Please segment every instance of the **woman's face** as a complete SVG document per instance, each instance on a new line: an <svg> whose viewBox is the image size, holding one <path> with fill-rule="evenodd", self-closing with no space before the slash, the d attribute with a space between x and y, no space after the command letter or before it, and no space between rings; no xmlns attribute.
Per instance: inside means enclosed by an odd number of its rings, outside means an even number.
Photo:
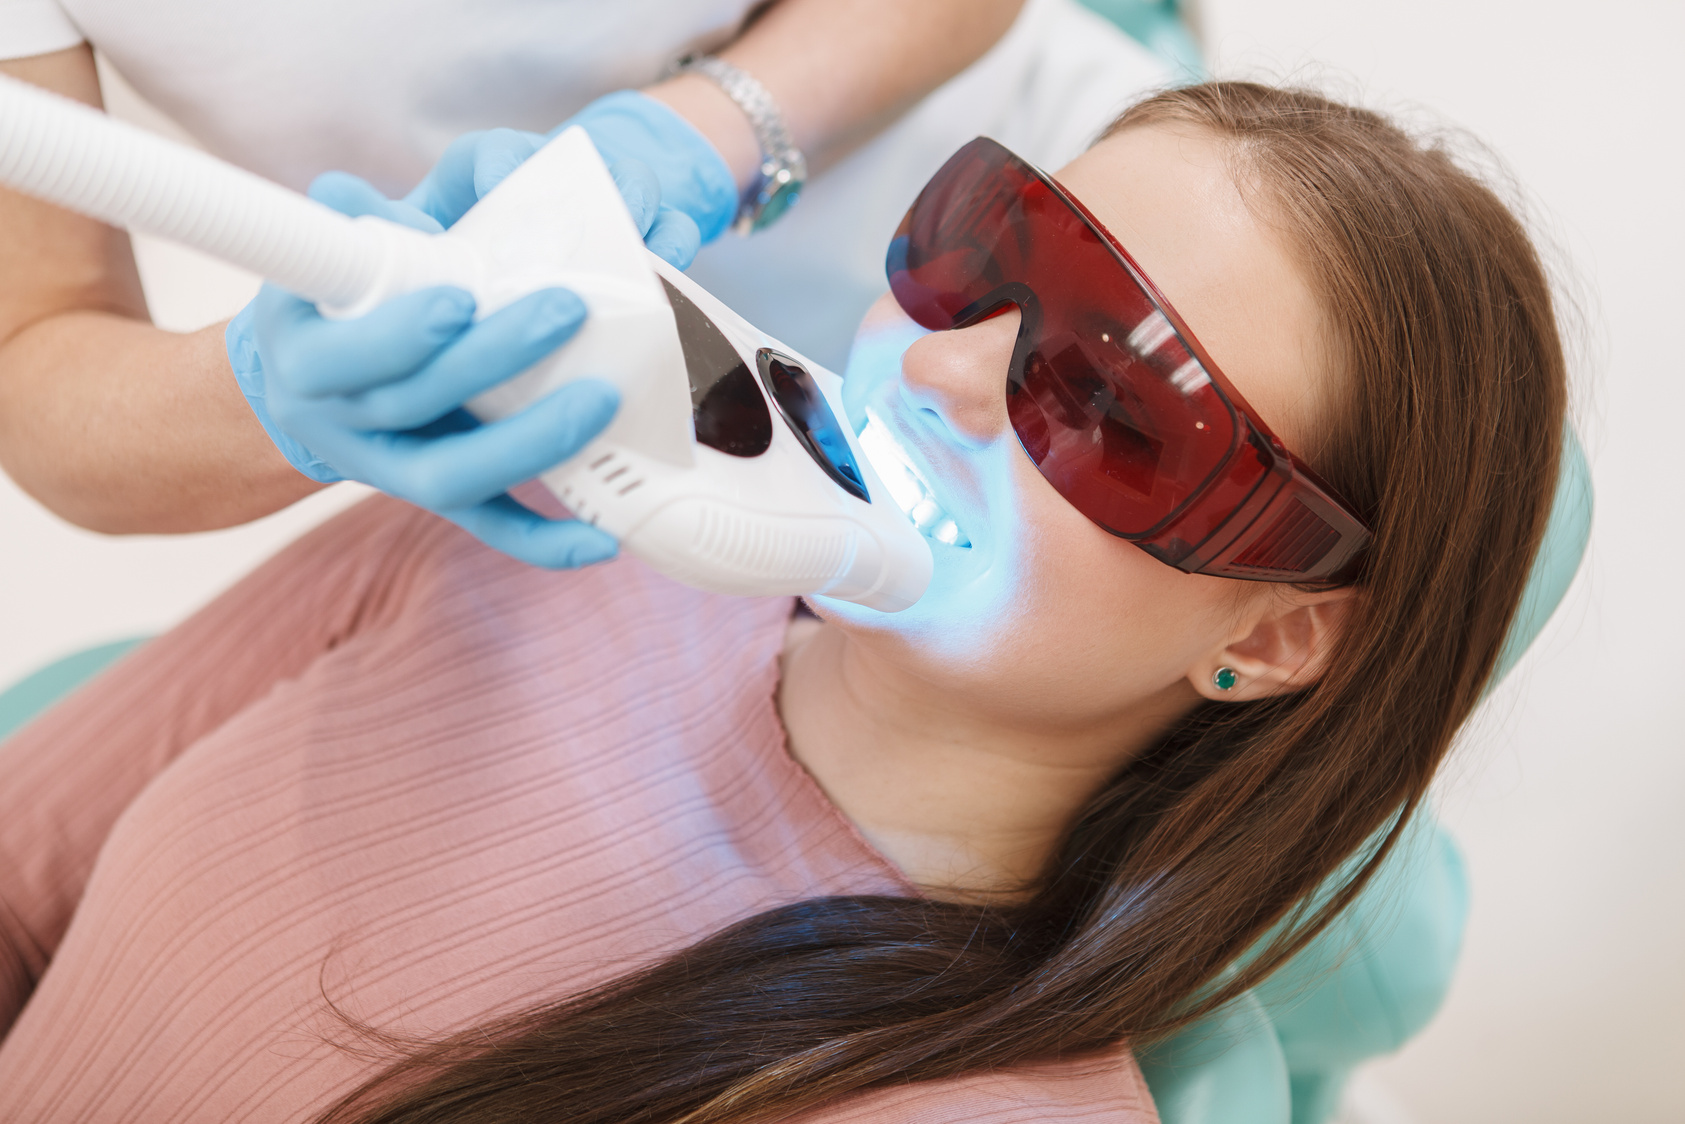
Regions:
<svg viewBox="0 0 1685 1124"><path fill-rule="evenodd" d="M928 592L911 608L894 615L816 598L819 611L906 674L976 714L1042 729L1103 723L1144 704L1177 713L1207 694L1216 656L1287 592L1283 588L1182 573L1096 526L1056 493L1025 454L1008 421L1004 387L1019 320L1016 310L962 329L931 334L916 326L887 295L869 311L855 342L844 384L844 401L857 427L869 406L886 425L970 543L969 548L932 542L936 570ZM1151 126L1125 129L1058 171L1057 179L1098 217L1156 282L1217 364L1291 449L1306 449L1323 400L1328 368L1321 311L1287 246L1244 202L1219 144L1201 133Z"/></svg>

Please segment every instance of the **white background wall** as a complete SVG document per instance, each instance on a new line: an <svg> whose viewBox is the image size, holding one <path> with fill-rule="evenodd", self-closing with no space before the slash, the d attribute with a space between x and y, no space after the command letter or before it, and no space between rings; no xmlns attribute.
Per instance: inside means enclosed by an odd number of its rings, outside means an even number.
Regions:
<svg viewBox="0 0 1685 1124"><path fill-rule="evenodd" d="M1474 724L1441 787L1441 806L1468 851L1476 901L1463 962L1447 1009L1417 1042L1365 1073L1358 1094L1378 1122L1393 1113L1426 1124L1679 1124L1685 1117L1685 892L1685 742L1675 701L1685 696L1679 637L1685 626L1685 593L1675 573L1685 552L1685 483L1676 479L1685 432L1685 254L1682 60L1685 0L1619 0L1597 5L1559 1L1204 0L1204 28L1221 73L1326 81L1375 105L1455 121L1493 145L1527 188L1537 221L1586 303L1580 421L1592 458L1599 502L1590 563L1542 641ZM104 639L165 628L300 530L356 496L343 486L249 528L178 539L103 539L62 525L0 478L0 684L54 656ZM164 247L141 246L142 269L159 323L184 330L230 315L251 295L255 282ZM118 111L140 112L119 95Z"/></svg>

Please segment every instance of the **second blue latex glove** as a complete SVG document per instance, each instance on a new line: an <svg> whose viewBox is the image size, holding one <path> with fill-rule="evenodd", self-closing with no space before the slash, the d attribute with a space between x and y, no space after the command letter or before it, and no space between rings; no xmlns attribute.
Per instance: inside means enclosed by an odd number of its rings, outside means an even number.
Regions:
<svg viewBox="0 0 1685 1124"><path fill-rule="evenodd" d="M739 191L729 168L714 146L694 126L665 104L638 91L622 90L598 98L544 136L504 129L468 134L456 141L406 200L448 227L550 138L575 124L583 127L609 168L619 171L626 165L641 165L653 180L660 213L651 217L650 248L681 269L688 268L697 246L685 254L672 253L674 235L661 230L682 216L694 225L699 246L715 239L730 225L739 205ZM636 216L639 205L627 197Z"/></svg>

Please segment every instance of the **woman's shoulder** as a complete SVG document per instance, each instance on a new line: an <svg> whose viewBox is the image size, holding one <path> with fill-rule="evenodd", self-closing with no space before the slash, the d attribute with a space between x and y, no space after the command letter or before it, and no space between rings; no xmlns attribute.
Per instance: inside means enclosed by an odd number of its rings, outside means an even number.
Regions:
<svg viewBox="0 0 1685 1124"><path fill-rule="evenodd" d="M794 1124L1073 1124L1157 1124L1158 1116L1145 1082L1130 1050L1121 1047L1087 1058L1001 1070L875 1090L797 1118Z"/></svg>

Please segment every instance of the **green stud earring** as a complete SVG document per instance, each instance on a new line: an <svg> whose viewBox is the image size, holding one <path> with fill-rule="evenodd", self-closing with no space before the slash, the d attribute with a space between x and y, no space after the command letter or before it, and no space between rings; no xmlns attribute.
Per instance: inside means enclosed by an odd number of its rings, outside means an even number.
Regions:
<svg viewBox="0 0 1685 1124"><path fill-rule="evenodd" d="M1216 688L1223 691L1231 690L1238 681L1238 675L1233 668L1225 666L1218 668L1213 677L1213 682Z"/></svg>

